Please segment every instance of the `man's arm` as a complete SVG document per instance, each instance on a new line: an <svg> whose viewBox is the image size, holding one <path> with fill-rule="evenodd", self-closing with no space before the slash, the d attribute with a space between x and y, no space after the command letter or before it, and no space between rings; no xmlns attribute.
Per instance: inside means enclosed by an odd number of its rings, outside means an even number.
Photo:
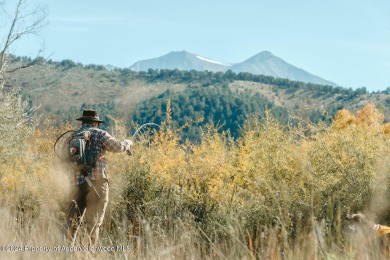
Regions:
<svg viewBox="0 0 390 260"><path fill-rule="evenodd" d="M132 140L128 140L120 141L118 140L112 136L107 132L105 132L102 137L102 143L103 149L108 150L106 151L116 152L131 151Z"/></svg>

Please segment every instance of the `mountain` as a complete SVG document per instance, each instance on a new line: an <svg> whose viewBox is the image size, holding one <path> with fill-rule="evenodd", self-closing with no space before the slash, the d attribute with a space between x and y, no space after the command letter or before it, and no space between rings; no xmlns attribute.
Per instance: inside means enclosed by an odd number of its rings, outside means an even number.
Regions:
<svg viewBox="0 0 390 260"><path fill-rule="evenodd" d="M220 71L224 72L228 70L231 70L237 73L246 72L254 74L272 76L278 78L284 78L295 81L301 81L307 83L313 83L317 84L337 86L337 84L319 77L294 66L275 56L270 51L264 51L242 62L234 64L230 64L210 59L184 51L180 51L178 52L171 52L163 56L151 59L139 61L133 64L129 69L136 71L146 71L150 68L155 69L167 69L192 70L202 71L206 70L215 72Z"/></svg>
<svg viewBox="0 0 390 260"><path fill-rule="evenodd" d="M184 51L173 51L163 56L151 59L141 61L137 62L130 67L131 70L138 71L146 71L150 68L155 69L168 69L191 70L195 70L202 71L206 70L215 72L216 71L226 71L231 65L217 61L206 58Z"/></svg>
<svg viewBox="0 0 390 260"><path fill-rule="evenodd" d="M275 56L270 52L264 51L248 59L243 62L233 65L230 69L235 72L248 72L254 74L258 74L277 77L278 78L284 78L295 81L300 81L308 83L337 86L335 83L325 80L302 69L296 67L286 62L280 58Z"/></svg>

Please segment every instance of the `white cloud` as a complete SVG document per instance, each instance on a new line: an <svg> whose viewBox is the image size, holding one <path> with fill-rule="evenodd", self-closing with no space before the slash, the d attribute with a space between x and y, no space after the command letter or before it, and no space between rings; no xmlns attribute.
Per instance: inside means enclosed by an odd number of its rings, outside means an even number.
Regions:
<svg viewBox="0 0 390 260"><path fill-rule="evenodd" d="M90 28L78 26L53 26L49 29L51 29L51 31L56 32L75 33L83 33L92 31L92 29Z"/></svg>
<svg viewBox="0 0 390 260"><path fill-rule="evenodd" d="M50 23L74 24L93 24L97 25L106 24L122 24L127 22L117 17L111 16L81 16L83 17L78 16L68 17L70 16L63 17L65 16L56 16L58 17L54 17L50 18Z"/></svg>

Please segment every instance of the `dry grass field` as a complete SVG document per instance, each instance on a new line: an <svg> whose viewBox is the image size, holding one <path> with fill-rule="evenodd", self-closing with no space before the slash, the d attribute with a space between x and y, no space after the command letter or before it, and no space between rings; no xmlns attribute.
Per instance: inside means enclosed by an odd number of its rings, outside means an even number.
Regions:
<svg viewBox="0 0 390 260"><path fill-rule="evenodd" d="M0 258L5 259L88 259L92 257L100 259L382 259L387 256L376 241L362 241L367 237L351 233L345 220L347 214L362 211L384 225L390 221L388 197L389 183L390 126L384 123L384 114L370 104L355 113L344 110L339 111L331 125L310 123L297 119L295 126L283 126L269 116L262 120L247 120L241 137L234 141L220 133L212 125L204 129L201 144L181 143L179 130L171 127L168 108L168 119L152 137L152 142L139 142L134 145L134 154L131 158L123 154L109 155L110 201L101 233L101 238L97 248L89 247L82 224L75 244L71 245L65 239L63 230L69 187L68 165L58 159L53 151L53 143L61 133L76 126L68 125L58 127L56 122L44 121L37 130L25 125L18 130L21 135L15 135L17 145L7 146L8 136L2 135L0 148L5 156L0 156L0 208L2 219L0 223ZM119 119L111 131L119 138L124 138L126 133ZM2 116L3 123L10 119Z"/></svg>

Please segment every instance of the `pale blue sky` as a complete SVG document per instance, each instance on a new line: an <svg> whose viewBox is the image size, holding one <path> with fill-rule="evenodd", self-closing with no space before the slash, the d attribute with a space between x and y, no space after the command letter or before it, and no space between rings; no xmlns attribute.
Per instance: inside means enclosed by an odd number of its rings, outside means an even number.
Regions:
<svg viewBox="0 0 390 260"><path fill-rule="evenodd" d="M68 59L85 64L110 64L127 68L137 61L161 56L171 51L185 50L212 59L229 63L240 62L266 49L291 64L345 87L357 88L365 86L369 90L383 90L390 86L390 0L384 0L256 0L198 0L194 1L176 0L147 1L137 0L81 0L27 0L29 5L39 3L47 7L48 15L48 26L40 32L40 37L21 42L14 49L15 54L34 56L34 46L44 39L45 45L45 55L56 61Z"/></svg>

